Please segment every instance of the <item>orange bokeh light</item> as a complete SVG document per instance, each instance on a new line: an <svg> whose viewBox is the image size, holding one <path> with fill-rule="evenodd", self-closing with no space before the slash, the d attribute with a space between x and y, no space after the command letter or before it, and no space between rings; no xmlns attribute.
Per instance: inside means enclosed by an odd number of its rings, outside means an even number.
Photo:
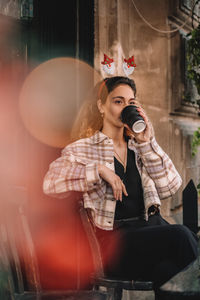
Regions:
<svg viewBox="0 0 200 300"><path fill-rule="evenodd" d="M20 95L19 107L22 119L28 131L36 138L40 141L50 146L63 148L67 144L72 126L72 125L79 110L86 98L88 93L94 86L94 80L100 79L100 77L94 69L85 62L72 58L61 57L59 58L52 59L40 65L31 72L24 82Z"/></svg>

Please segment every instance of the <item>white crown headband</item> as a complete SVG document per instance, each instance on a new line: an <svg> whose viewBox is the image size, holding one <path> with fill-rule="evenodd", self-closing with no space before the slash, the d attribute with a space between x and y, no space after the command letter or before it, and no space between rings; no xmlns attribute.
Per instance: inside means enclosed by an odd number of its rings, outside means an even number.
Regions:
<svg viewBox="0 0 200 300"><path fill-rule="evenodd" d="M105 53L104 56L104 60L105 61L101 62L103 70L103 71L109 75L113 75L115 72L115 64L113 59L108 57ZM132 74L136 66L136 64L134 62L134 56L131 57L127 59L124 59L123 66L123 70L125 74L127 77L131 74Z"/></svg>

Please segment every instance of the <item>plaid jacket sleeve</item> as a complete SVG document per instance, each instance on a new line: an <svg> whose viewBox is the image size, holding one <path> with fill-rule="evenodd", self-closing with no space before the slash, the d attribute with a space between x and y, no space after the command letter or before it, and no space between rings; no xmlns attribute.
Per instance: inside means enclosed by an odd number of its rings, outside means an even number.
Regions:
<svg viewBox="0 0 200 300"><path fill-rule="evenodd" d="M44 179L43 185L43 189L44 193L50 195L60 197L65 197L67 192L72 191L85 192L96 189L100 185L102 180L98 172L98 166L96 162L92 162L85 159L81 159L76 155L69 151L68 152L65 147L65 151L62 152L62 156L57 159L51 163L48 171Z"/></svg>
<svg viewBox="0 0 200 300"><path fill-rule="evenodd" d="M170 158L168 156L156 142L155 138L152 138L151 142L144 143L140 144L134 144L145 168L148 174L153 180L159 196L161 200L162 199L169 197L177 192L182 183L182 180Z"/></svg>

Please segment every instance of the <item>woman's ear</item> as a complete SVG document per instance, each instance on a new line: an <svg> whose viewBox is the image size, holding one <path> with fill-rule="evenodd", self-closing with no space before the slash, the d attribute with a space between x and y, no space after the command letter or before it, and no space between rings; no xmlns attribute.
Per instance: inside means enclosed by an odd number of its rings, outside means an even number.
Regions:
<svg viewBox="0 0 200 300"><path fill-rule="evenodd" d="M97 106L98 108L100 113L103 114L104 112L102 103L101 99L98 99L97 102Z"/></svg>

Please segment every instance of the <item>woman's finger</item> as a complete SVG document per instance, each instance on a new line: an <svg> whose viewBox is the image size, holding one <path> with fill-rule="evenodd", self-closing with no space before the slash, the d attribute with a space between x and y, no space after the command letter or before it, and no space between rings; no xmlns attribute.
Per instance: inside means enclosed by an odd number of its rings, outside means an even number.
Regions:
<svg viewBox="0 0 200 300"><path fill-rule="evenodd" d="M122 201L122 192L126 192L127 193L125 189L125 187L123 183L120 178L117 178L117 179L114 183L112 187L113 191L114 197L116 200Z"/></svg>
<svg viewBox="0 0 200 300"><path fill-rule="evenodd" d="M145 122L148 122L148 117L147 116L142 108L138 108L138 110L140 114L144 119Z"/></svg>
<svg viewBox="0 0 200 300"><path fill-rule="evenodd" d="M117 201L119 199L119 195L120 185L119 187L118 179L115 179L115 180L112 186L114 197Z"/></svg>
<svg viewBox="0 0 200 300"><path fill-rule="evenodd" d="M122 184L121 179L119 179L118 184L118 199L116 199L122 201Z"/></svg>
<svg viewBox="0 0 200 300"><path fill-rule="evenodd" d="M122 188L119 193L119 201L123 202L122 201Z"/></svg>
<svg viewBox="0 0 200 300"><path fill-rule="evenodd" d="M128 196L128 194L125 186L122 182L122 192L123 192L125 196Z"/></svg>

